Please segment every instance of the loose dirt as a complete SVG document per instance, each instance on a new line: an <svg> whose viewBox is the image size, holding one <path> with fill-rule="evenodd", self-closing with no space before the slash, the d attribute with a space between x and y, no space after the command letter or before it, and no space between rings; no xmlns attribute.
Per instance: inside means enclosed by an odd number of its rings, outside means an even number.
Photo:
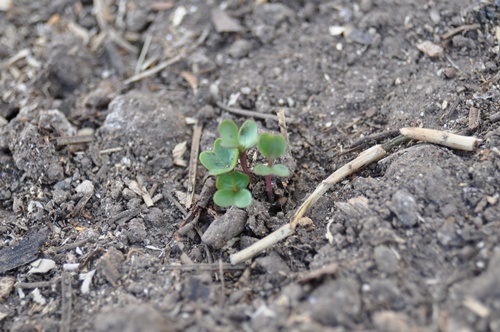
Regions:
<svg viewBox="0 0 500 332"><path fill-rule="evenodd" d="M0 331L437 331L500 331L500 111L499 107L500 1L411 1L407 0L311 1L220 1L74 0L40 1L0 1L0 259ZM280 132L273 115L282 108L286 113L290 143L287 164L295 169L291 178L275 180L276 203L268 204L262 181L251 186L255 201L246 211L226 211L200 195L208 172L200 165L189 169L190 151L211 149L221 119L231 119L240 124L252 116L262 130ZM405 127L424 127L475 136L483 140L475 152L464 152L425 143L409 142L392 150L389 156L340 182L314 205L297 233L243 264L229 265L229 256L254 243L289 221L295 210L323 179L373 144L386 142L395 130ZM350 147L361 138L388 132L355 148ZM195 205L185 205L193 187ZM261 161L250 151L250 164Z"/></svg>

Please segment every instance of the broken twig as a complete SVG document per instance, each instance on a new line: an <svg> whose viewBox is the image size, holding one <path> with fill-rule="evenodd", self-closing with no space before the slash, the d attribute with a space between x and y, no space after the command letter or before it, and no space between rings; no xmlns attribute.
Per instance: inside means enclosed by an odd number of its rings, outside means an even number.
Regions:
<svg viewBox="0 0 500 332"><path fill-rule="evenodd" d="M477 144L479 144L482 140L474 137L466 136L459 135L437 130L422 128L402 128L400 130L401 134L414 139L437 144L460 150L469 151L475 150Z"/></svg>
<svg viewBox="0 0 500 332"><path fill-rule="evenodd" d="M243 116L264 119L268 119L276 121L278 121L278 117L274 115L261 113L257 112L234 108L227 106L220 102L217 102L216 105L220 108L228 112Z"/></svg>

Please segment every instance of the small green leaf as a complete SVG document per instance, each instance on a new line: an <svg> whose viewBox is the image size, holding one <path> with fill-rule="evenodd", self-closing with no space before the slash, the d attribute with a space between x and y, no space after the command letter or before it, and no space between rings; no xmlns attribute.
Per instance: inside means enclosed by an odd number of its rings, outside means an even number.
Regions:
<svg viewBox="0 0 500 332"><path fill-rule="evenodd" d="M257 125L254 121L248 120L243 123L243 124L240 129L239 132L238 138L240 147L244 148L244 150L247 150L253 147L257 142L259 137L258 134L258 129Z"/></svg>
<svg viewBox="0 0 500 332"><path fill-rule="evenodd" d="M290 173L287 167L283 165L280 164L274 165L270 167L266 165L260 164L254 167L253 171L255 174L264 176L269 175L274 175L282 177L287 177L291 174Z"/></svg>
<svg viewBox="0 0 500 332"><path fill-rule="evenodd" d="M218 128L219 133L221 138L221 146L228 148L239 148L238 133L238 128L234 121L226 119L221 122Z"/></svg>
<svg viewBox="0 0 500 332"><path fill-rule="evenodd" d="M236 166L239 154L238 149L234 148L226 148L221 146L221 139L217 139L214 143L214 151L205 151L200 154L199 158L201 162L209 171L210 175L217 175L230 172Z"/></svg>
<svg viewBox="0 0 500 332"><path fill-rule="evenodd" d="M282 136L278 135L274 135L266 133L260 135L258 142L258 148L262 155L263 155L269 160L274 160L280 157L286 150L286 142Z"/></svg>
<svg viewBox="0 0 500 332"><path fill-rule="evenodd" d="M251 203L252 199L252 195L248 189L242 189L235 192L231 190L224 189L220 189L214 194L213 199L216 204L220 206L225 208L234 205L240 208L248 207Z"/></svg>
<svg viewBox="0 0 500 332"><path fill-rule="evenodd" d="M234 200L234 205L235 205L240 208L244 208L249 207L252 201L252 196L249 190L247 189L243 189L235 193Z"/></svg>
<svg viewBox="0 0 500 332"><path fill-rule="evenodd" d="M217 190L213 197L213 201L219 206L224 208L229 207L234 204L235 198L235 194L236 193L231 190L227 190L223 189L224 190Z"/></svg>
<svg viewBox="0 0 500 332"><path fill-rule="evenodd" d="M230 173L222 174L218 177L216 181L216 185L217 189L222 190L230 190L236 192L247 187L249 183L249 178L246 174L239 172L235 171Z"/></svg>

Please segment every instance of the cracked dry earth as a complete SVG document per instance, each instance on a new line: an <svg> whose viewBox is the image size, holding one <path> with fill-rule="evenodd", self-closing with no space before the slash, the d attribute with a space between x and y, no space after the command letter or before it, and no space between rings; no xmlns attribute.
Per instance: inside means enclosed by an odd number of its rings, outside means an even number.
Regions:
<svg viewBox="0 0 500 332"><path fill-rule="evenodd" d="M499 105L500 1L334 0L330 1L184 0L59 0L55 1L1 0L0 5L0 331L272 331L500 331L500 115ZM221 119L231 119L240 124L253 117L261 130L280 132L273 115L282 108L287 114L292 176L273 183L280 205L267 203L262 184L253 185L254 204L243 211L222 210L210 201L195 211L188 203L199 196L208 172L201 166L188 167L199 143L201 151L211 148ZM477 137L483 141L473 153L413 141L398 147L385 158L335 185L305 214L313 222L298 228L297 233L246 262L232 267L228 257L288 223L296 209L324 178L372 145L388 141L391 132L404 127L426 127ZM216 240L206 229L223 220L232 236ZM190 211L198 216L197 226L181 235L177 232ZM354 148L353 144L365 137L372 137Z"/></svg>

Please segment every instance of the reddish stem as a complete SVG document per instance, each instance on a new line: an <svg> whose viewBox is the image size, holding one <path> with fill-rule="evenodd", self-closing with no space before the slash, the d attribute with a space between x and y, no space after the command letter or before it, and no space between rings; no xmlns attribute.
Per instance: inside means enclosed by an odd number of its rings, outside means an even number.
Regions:
<svg viewBox="0 0 500 332"><path fill-rule="evenodd" d="M248 167L247 159L247 155L246 151L241 151L239 155L239 157L242 169L245 174L249 176L250 180L250 183L254 183L253 182L252 174Z"/></svg>
<svg viewBox="0 0 500 332"><path fill-rule="evenodd" d="M266 191L269 203L273 203L274 201L274 196L272 186L272 175L267 175L265 176L266 186ZM274 161L270 160L268 160L268 166L271 167L273 166Z"/></svg>

